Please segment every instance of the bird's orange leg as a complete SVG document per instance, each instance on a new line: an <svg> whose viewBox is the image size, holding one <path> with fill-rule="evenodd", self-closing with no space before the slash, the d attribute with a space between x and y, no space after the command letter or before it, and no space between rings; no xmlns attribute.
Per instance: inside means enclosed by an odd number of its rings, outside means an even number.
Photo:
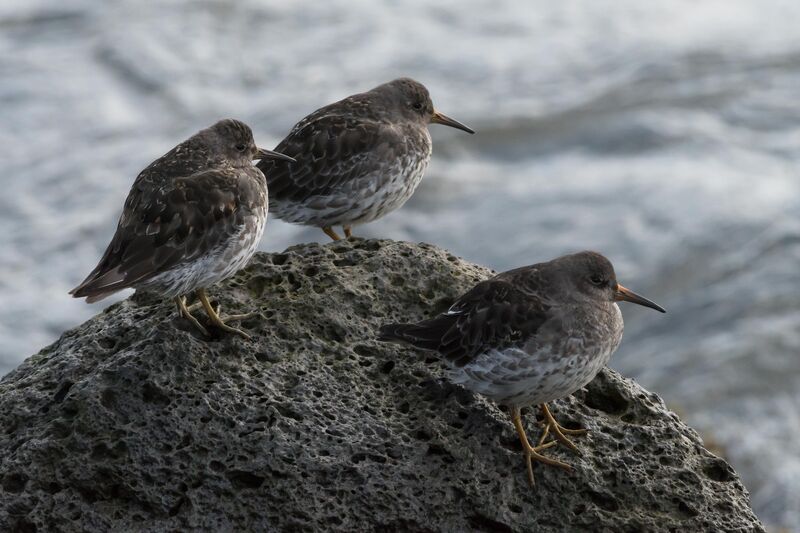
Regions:
<svg viewBox="0 0 800 533"><path fill-rule="evenodd" d="M332 240L336 241L341 240L341 237L334 231L332 227L328 226L329 227L323 227L322 229Z"/></svg>
<svg viewBox="0 0 800 533"><path fill-rule="evenodd" d="M534 448L529 444L521 419L521 410L517 407L511 408L510 416L520 439L525 457L527 468L529 482L531 486L535 485L534 476L532 466L532 461L536 461L555 466L571 471L571 466L558 460L551 459L537 452L541 451L555 445L555 440L545 444L541 444Z"/></svg>
<svg viewBox="0 0 800 533"><path fill-rule="evenodd" d="M343 227L345 238L350 239L348 238L352 237L352 227L347 225L343 226Z"/></svg>

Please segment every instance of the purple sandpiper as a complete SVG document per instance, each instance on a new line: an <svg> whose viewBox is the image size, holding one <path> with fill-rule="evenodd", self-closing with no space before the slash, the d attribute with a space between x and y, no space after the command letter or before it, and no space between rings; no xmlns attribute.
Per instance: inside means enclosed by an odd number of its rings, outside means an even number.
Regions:
<svg viewBox="0 0 800 533"><path fill-rule="evenodd" d="M319 227L334 240L340 239L332 226L343 225L345 237L350 237L354 225L370 222L402 206L410 197L420 182L431 156L432 145L428 127L430 123L444 124L474 134L473 130L435 110L428 91L423 85L409 78L400 78L318 109L297 123L275 150L296 159L297 163L274 160L262 160L258 165L267 177L271 213L281 219L292 223Z"/></svg>
<svg viewBox="0 0 800 533"><path fill-rule="evenodd" d="M70 292L74 297L86 297L87 303L95 302L125 288L150 290L175 299L180 314L206 335L208 330L192 315L184 296L194 290L213 326L249 338L248 334L225 323L245 319L250 315L236 315L222 318L209 302L205 288L229 277L246 265L256 249L262 235L267 217L268 203L265 176L252 162L257 159L293 159L280 153L257 148L250 127L238 120L222 120L192 136L152 163L138 175L126 199L116 232L97 266L84 281Z"/></svg>
<svg viewBox="0 0 800 533"><path fill-rule="evenodd" d="M585 433L580 429L566 429L557 423L547 406L548 402L567 396L589 383L606 364L619 345L623 334L623 317L616 302L624 300L665 312L663 308L618 284L612 264L602 255L592 252L581 252L549 261L504 272L478 284L454 303L447 312L415 324L395 324L383 326L380 331L380 340L400 341L418 348L439 352L448 363L450 380L506 406L521 442L527 465L529 483L534 484L532 460L568 469L570 465L541 455L540 451L553 445L556 441L544 442L550 432L557 441L578 452L577 447L565 436ZM520 409L532 405L541 405L545 427L537 446L530 446L522 423Z"/></svg>

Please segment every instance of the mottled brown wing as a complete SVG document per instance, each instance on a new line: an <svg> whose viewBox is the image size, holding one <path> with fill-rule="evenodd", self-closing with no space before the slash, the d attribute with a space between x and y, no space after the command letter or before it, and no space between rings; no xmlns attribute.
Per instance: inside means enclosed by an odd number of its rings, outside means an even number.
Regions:
<svg viewBox="0 0 800 533"><path fill-rule="evenodd" d="M447 312L416 324L383 326L380 333L382 339L403 341L423 349L435 350L457 366L463 366L485 351L506 347L534 335L541 325L548 320L548 306L530 293L524 293L507 281L494 278L480 283L456 301Z"/></svg>
<svg viewBox="0 0 800 533"><path fill-rule="evenodd" d="M238 232L248 208L259 192L246 180L239 179L241 170L226 169L206 171L172 181L158 188L145 180L135 183L128 196L115 234L97 266L82 283L70 292L76 297L87 297L96 300L122 289L144 282L184 262L192 261Z"/></svg>
<svg viewBox="0 0 800 533"><path fill-rule="evenodd" d="M359 118L346 118L340 114L313 114L297 125L274 150L297 159L296 163L274 160L261 160L258 165L267 177L270 199L298 202L317 195L325 196L356 178L387 169L387 163L394 162L408 150L407 139L391 125Z"/></svg>

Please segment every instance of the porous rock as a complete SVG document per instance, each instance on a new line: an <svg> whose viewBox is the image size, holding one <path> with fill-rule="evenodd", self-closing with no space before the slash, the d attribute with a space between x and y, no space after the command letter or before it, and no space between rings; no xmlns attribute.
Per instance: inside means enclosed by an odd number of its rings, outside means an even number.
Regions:
<svg viewBox="0 0 800 533"><path fill-rule="evenodd" d="M374 240L355 240L324 245L304 244L276 254L258 254L247 269L210 292L228 313L259 312L243 324L254 340L219 334L207 340L176 314L173 304L151 295L135 295L72 330L0 381L0 531L496 531L762 531L740 479L727 463L706 450L697 434L666 409L660 398L610 370L603 371L588 387L552 406L561 423L588 427L589 436L575 437L584 455L580 457L561 447L545 452L574 466L571 472L537 464L535 488L529 487L519 442L502 408L442 379L442 365L435 355L374 340L378 325L390 321L414 321L444 310L458 295L491 273L430 245ZM532 438L539 432L533 411L524 414Z"/></svg>

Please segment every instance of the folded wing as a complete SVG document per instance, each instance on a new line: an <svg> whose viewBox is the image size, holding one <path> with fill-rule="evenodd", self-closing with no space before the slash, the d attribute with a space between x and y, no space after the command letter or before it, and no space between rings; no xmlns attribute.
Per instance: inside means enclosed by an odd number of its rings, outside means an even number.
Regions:
<svg viewBox="0 0 800 533"><path fill-rule="evenodd" d="M183 178L176 179L160 188L146 181L137 181L128 195L116 232L97 266L82 283L70 292L74 297L86 297L88 302L94 302L120 290L145 282L158 275L197 258L237 233L246 210L241 208L256 191L248 190L246 181L241 180L237 169L222 169L202 172Z"/></svg>
<svg viewBox="0 0 800 533"><path fill-rule="evenodd" d="M494 278L480 283L456 301L447 312L415 324L395 324L382 327L380 333L381 340L397 340L425 349L437 351L457 366L464 366L482 353L490 349L501 349L533 335L548 318L548 305L529 294L523 293L507 281Z"/></svg>
<svg viewBox="0 0 800 533"><path fill-rule="evenodd" d="M406 138L392 126L381 122L346 117L341 115L320 113L323 109L298 124L274 150L297 159L296 164L277 160L263 160L257 165L266 175L271 200L299 202L318 196L325 196L359 178L370 175L381 175L386 162L397 161L400 155L408 150Z"/></svg>

